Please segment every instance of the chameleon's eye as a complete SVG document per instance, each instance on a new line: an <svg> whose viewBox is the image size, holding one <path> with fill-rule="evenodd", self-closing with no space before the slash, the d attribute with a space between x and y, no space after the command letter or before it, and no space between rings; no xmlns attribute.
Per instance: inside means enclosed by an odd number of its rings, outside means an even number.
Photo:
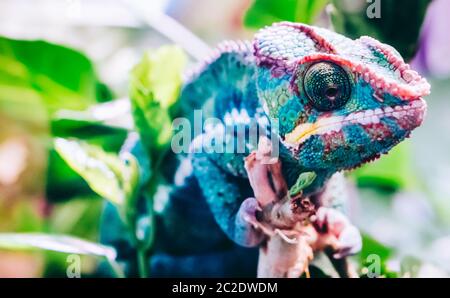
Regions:
<svg viewBox="0 0 450 298"><path fill-rule="evenodd" d="M305 92L314 106L319 110L328 111L340 108L349 100L351 93L351 86L349 78L347 74L343 68L331 62L319 62L310 66L305 75L303 82Z"/></svg>

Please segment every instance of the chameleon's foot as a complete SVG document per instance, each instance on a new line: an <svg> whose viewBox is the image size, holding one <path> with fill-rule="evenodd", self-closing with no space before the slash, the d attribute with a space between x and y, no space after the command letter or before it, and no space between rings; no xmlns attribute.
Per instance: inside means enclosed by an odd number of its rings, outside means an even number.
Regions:
<svg viewBox="0 0 450 298"><path fill-rule="evenodd" d="M261 207L259 205L258 201L254 198L251 197L244 200L241 205L238 212L238 217L240 217L245 221L252 225L254 228L258 228L259 223L257 219L256 218L256 212L261 211L262 211Z"/></svg>
<svg viewBox="0 0 450 298"><path fill-rule="evenodd" d="M312 218L313 224L319 234L319 238L316 244L317 248L322 250L328 247L333 250L332 258L339 259L355 254L361 250L362 246L362 239L359 231L355 226L351 224L348 218L343 214L335 209L320 207L314 217Z"/></svg>
<svg viewBox="0 0 450 298"><path fill-rule="evenodd" d="M235 240L242 245L247 246L255 246L259 244L268 233L271 233L271 230L262 223L257 220L257 212L261 212L262 210L257 200L251 197L252 198L248 198L242 202L236 217L236 225Z"/></svg>

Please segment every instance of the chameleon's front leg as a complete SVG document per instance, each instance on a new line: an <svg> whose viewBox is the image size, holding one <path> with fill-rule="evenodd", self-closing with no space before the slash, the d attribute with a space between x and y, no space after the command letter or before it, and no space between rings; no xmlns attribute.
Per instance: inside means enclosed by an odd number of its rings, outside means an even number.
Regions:
<svg viewBox="0 0 450 298"><path fill-rule="evenodd" d="M207 202L218 224L228 237L238 244L245 247L254 247L261 243L266 236L261 230L256 228L253 223L256 219L256 212L260 209L259 205L253 197L246 198L242 191L244 179L236 177L228 173L221 167L206 153L198 153L193 155L193 164L195 174L203 191Z"/></svg>
<svg viewBox="0 0 450 298"><path fill-rule="evenodd" d="M324 207L320 207L313 219L313 225L320 236L320 241L316 245L317 249L323 250L329 247L332 249L332 257L335 259L341 259L346 256L355 254L362 248L362 240L359 231L355 226L351 224L347 217L336 209Z"/></svg>
<svg viewBox="0 0 450 298"><path fill-rule="evenodd" d="M357 273L349 263L346 257L355 254L361 250L362 246L362 239L359 231L348 219L343 213L335 209L324 207L320 207L312 220L313 227L317 233L317 239L313 245L314 250L324 251L329 258L338 273L342 277L358 277Z"/></svg>

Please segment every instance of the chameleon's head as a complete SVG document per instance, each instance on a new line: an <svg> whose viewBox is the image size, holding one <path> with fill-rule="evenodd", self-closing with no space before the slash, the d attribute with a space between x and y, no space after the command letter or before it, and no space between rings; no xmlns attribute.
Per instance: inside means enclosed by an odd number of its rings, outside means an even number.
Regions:
<svg viewBox="0 0 450 298"><path fill-rule="evenodd" d="M385 153L405 138L422 123L426 109L426 104L422 97L430 93L430 85L406 64L396 50L369 37L352 40L326 29L293 23L283 22L262 29L257 35L254 41L255 56L259 65L257 78L258 94L272 122L278 120L279 133L283 142L291 151L301 164L310 169L329 169L334 170L349 169L376 158Z"/></svg>

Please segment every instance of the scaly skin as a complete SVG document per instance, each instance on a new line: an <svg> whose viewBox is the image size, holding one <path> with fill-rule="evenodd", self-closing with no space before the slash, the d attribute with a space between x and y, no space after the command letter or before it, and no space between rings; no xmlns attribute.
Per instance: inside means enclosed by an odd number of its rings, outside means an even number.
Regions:
<svg viewBox="0 0 450 298"><path fill-rule="evenodd" d="M368 37L353 40L322 28L293 23L283 22L262 29L251 43L239 42L224 42L216 52L184 85L180 99L187 113L208 103L203 116L214 116L224 121L203 132L203 140L231 141L224 137L223 126L247 126L249 118L255 118L267 131L277 123L283 174L290 187L302 171L314 171L319 175L305 193L313 198L318 206L345 208L346 194L329 187L342 177L335 174L343 170L355 168L384 154L404 139L421 124L426 110L426 105L422 97L429 94L430 85L407 65L393 48ZM240 248L257 246L264 238L246 219L254 217L259 204L254 199L244 166L244 158L254 149L254 144L246 140L245 152L241 153L193 153L181 163L170 199L162 215L159 231L161 242L159 252L152 259L152 273L161 276L252 276L256 270L256 250ZM336 253L340 257L356 252L360 245L358 232L348 223L348 229L337 234L343 234L341 251ZM201 142L196 138L190 147L195 152L199 149L211 149L211 142ZM327 216L342 217L332 212L320 216L324 222Z"/></svg>

